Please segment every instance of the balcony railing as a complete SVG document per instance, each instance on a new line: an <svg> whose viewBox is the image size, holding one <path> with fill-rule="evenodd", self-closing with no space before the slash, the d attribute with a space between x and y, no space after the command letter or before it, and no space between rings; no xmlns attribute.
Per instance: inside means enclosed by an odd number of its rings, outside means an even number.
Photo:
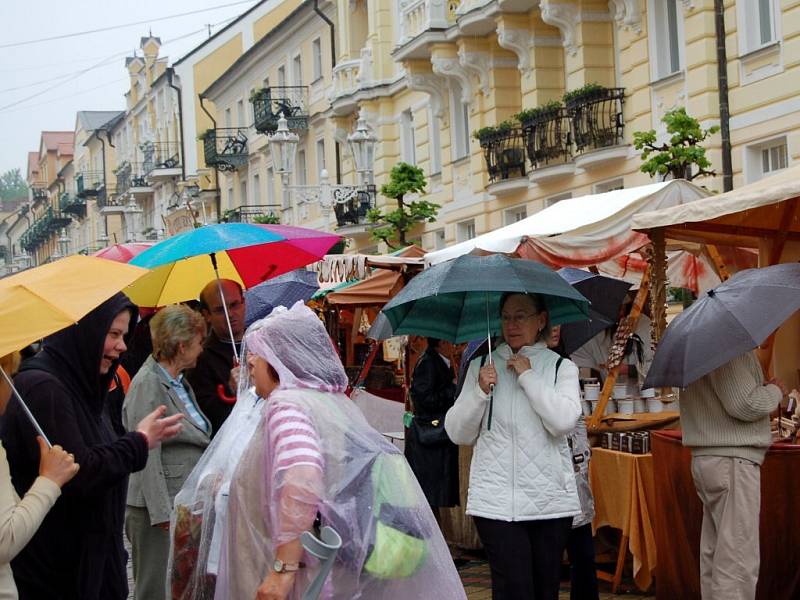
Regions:
<svg viewBox="0 0 800 600"><path fill-rule="evenodd" d="M68 192L64 192L59 199L59 206L62 213L69 214L81 219L86 216L86 202L85 198L81 198Z"/></svg>
<svg viewBox="0 0 800 600"><path fill-rule="evenodd" d="M280 86L261 89L253 96L252 101L254 112L254 125L256 130L262 133L277 131L278 123L281 113L287 120L288 129L308 129L308 111L307 86Z"/></svg>
<svg viewBox="0 0 800 600"><path fill-rule="evenodd" d="M21 246L27 251L32 251L45 243L52 235L68 225L72 221L69 217L56 210L49 206L48 209L37 219L32 224L21 237L20 242Z"/></svg>
<svg viewBox="0 0 800 600"><path fill-rule="evenodd" d="M489 176L492 183L502 180L518 177L524 177L526 172L525 167L525 154L522 131L519 127L507 130L494 132L480 137L480 145L483 150Z"/></svg>
<svg viewBox="0 0 800 600"><path fill-rule="evenodd" d="M566 101L566 107L571 116L573 137L577 153L618 145L622 143L624 126L623 117L624 88L604 88L600 87L575 96Z"/></svg>
<svg viewBox="0 0 800 600"><path fill-rule="evenodd" d="M281 205L245 205L226 211L223 216L223 221L233 223L255 223L272 221L279 222L279 217Z"/></svg>
<svg viewBox="0 0 800 600"><path fill-rule="evenodd" d="M572 149L569 112L561 106L541 111L533 117L522 122L522 127L528 159L534 169L554 164L561 164L570 160Z"/></svg>
<svg viewBox="0 0 800 600"><path fill-rule="evenodd" d="M34 201L39 201L48 199L48 193L46 188L37 186L32 188L32 196Z"/></svg>
<svg viewBox="0 0 800 600"><path fill-rule="evenodd" d="M103 171L86 171L78 173L75 177L77 191L77 195L82 198L98 195L99 190L103 187L104 183Z"/></svg>
<svg viewBox="0 0 800 600"><path fill-rule="evenodd" d="M245 128L219 128L207 130L203 136L205 165L215 167L222 171L232 171L247 163L248 157L248 139Z"/></svg>
<svg viewBox="0 0 800 600"><path fill-rule="evenodd" d="M429 0L400 0L400 35L399 46L403 45L430 29L447 29L452 18L450 6L453 2L444 2Z"/></svg>
<svg viewBox="0 0 800 600"><path fill-rule="evenodd" d="M112 193L117 196L121 196L135 188L148 188L149 184L144 174L144 165L141 163L133 163L126 161L115 171L116 183L115 189Z"/></svg>
<svg viewBox="0 0 800 600"><path fill-rule="evenodd" d="M367 223L367 214L370 209L375 208L376 186L372 185L368 185L364 190L359 191L356 197L343 204L335 204L334 209L338 226L343 227L349 225L359 225Z"/></svg>
<svg viewBox="0 0 800 600"><path fill-rule="evenodd" d="M355 59L339 62L333 69L333 89L331 95L332 99L353 94L358 90L359 84L359 73L361 69L362 59Z"/></svg>
<svg viewBox="0 0 800 600"><path fill-rule="evenodd" d="M153 171L178 168L181 166L180 152L180 144L177 142L146 142L140 146L143 158L141 172L143 176L154 175L158 175Z"/></svg>

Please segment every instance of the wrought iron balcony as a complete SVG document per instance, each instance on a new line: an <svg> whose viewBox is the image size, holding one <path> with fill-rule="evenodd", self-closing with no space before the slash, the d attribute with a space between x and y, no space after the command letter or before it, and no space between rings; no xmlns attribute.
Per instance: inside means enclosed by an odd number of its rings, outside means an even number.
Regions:
<svg viewBox="0 0 800 600"><path fill-rule="evenodd" d="M528 159L534 169L540 168L556 164L562 164L571 160L572 154L572 136L570 128L570 115L564 107L560 106L541 110L522 122L522 127Z"/></svg>
<svg viewBox="0 0 800 600"><path fill-rule="evenodd" d="M264 88L255 93L251 100L253 105L254 113L254 128L261 133L268 133L276 131L278 126L278 120L282 113L287 120L288 129L308 129L308 113L307 86L280 86Z"/></svg>
<svg viewBox="0 0 800 600"><path fill-rule="evenodd" d="M518 128L511 128L493 132L480 137L479 142L483 150L489 176L492 183L503 180L519 177L524 177L526 173L525 164L525 156L522 130Z"/></svg>
<svg viewBox="0 0 800 600"><path fill-rule="evenodd" d="M48 193L46 188L42 186L33 186L31 192L32 190L32 197L35 203L37 201L48 200Z"/></svg>
<svg viewBox="0 0 800 600"><path fill-rule="evenodd" d="M104 183L103 171L87 171L78 173L75 177L77 192L78 197L85 198L91 196L97 196Z"/></svg>
<svg viewBox="0 0 800 600"><path fill-rule="evenodd" d="M80 198L68 192L64 192L61 196L59 202L59 206L62 213L73 215L82 220L86 215L86 202L85 198Z"/></svg>
<svg viewBox="0 0 800 600"><path fill-rule="evenodd" d="M579 153L618 145L622 143L624 126L623 117L624 88L607 88L599 87L592 87L565 100L566 106L571 118L573 138L577 152Z"/></svg>
<svg viewBox="0 0 800 600"><path fill-rule="evenodd" d="M20 239L21 246L27 251L32 251L45 243L50 237L61 229L67 226L71 222L70 218L59 211L54 210L51 206L38 218L33 223Z"/></svg>
<svg viewBox="0 0 800 600"><path fill-rule="evenodd" d="M131 163L126 161L115 171L116 181L116 189L105 196L113 194L120 197L130 191L150 191L148 182L143 172L145 167L140 163ZM140 188L148 188L145 190Z"/></svg>
<svg viewBox="0 0 800 600"><path fill-rule="evenodd" d="M178 173L161 173L162 171L176 169L180 168L181 164L180 151L180 144L177 142L146 142L140 146L143 157L141 172L144 176L153 176L164 175L171 176Z"/></svg>
<svg viewBox="0 0 800 600"><path fill-rule="evenodd" d="M245 128L218 128L207 130L203 136L205 162L207 166L215 167L222 171L233 171L248 162L248 140Z"/></svg>
<svg viewBox="0 0 800 600"><path fill-rule="evenodd" d="M350 225L361 225L367 223L367 214L370 209L375 208L376 190L376 185L367 185L364 190L359 190L356 196L344 203L335 203L334 210L338 227L344 227Z"/></svg>
<svg viewBox="0 0 800 600"><path fill-rule="evenodd" d="M279 222L279 214L282 206L270 204L271 205L246 205L231 209L225 212L222 219L223 222L238 223L254 223L274 221L272 222Z"/></svg>

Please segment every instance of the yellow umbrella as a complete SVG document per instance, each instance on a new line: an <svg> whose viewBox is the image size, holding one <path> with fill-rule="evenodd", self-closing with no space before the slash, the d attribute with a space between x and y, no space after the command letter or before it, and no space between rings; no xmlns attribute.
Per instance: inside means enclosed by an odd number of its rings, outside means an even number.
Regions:
<svg viewBox="0 0 800 600"><path fill-rule="evenodd" d="M76 255L69 257L4 278L0 280L0 357L8 354L75 323L97 306L139 278L148 273L146 269L98 258ZM36 430L50 446L50 442L30 412L6 373L0 368L0 373L6 380Z"/></svg>
<svg viewBox="0 0 800 600"><path fill-rule="evenodd" d="M147 273L147 269L94 257L74 255L0 279L0 357L19 349L37 340L75 323L90 311L115 294Z"/></svg>

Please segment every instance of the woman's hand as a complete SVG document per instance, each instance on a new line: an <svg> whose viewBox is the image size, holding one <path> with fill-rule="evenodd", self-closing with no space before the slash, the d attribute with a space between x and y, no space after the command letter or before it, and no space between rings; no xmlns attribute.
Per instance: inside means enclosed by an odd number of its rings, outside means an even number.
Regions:
<svg viewBox="0 0 800 600"><path fill-rule="evenodd" d="M507 361L507 368L512 369L516 372L517 376L523 375L523 373L531 368L530 359L520 354L513 354Z"/></svg>
<svg viewBox="0 0 800 600"><path fill-rule="evenodd" d="M75 463L73 454L66 452L60 445L55 445L51 448L48 448L46 443L41 436L37 436L37 441L40 448L40 460L39 475L51 480L61 488L76 475L79 469L79 465Z"/></svg>
<svg viewBox="0 0 800 600"><path fill-rule="evenodd" d="M296 571L278 573L272 570L257 590L256 600L285 600L289 595L294 585L295 579Z"/></svg>
<svg viewBox="0 0 800 600"><path fill-rule="evenodd" d="M183 414L179 413L162 419L162 415L166 412L166 406L161 405L139 422L135 430L143 434L147 440L149 450L157 447L160 443L173 437L181 430L182 426L180 422L183 418Z"/></svg>
<svg viewBox="0 0 800 600"><path fill-rule="evenodd" d="M479 385L482 391L486 394L490 394L491 385L496 385L497 381L497 373L494 364L490 363L480 368L479 375Z"/></svg>

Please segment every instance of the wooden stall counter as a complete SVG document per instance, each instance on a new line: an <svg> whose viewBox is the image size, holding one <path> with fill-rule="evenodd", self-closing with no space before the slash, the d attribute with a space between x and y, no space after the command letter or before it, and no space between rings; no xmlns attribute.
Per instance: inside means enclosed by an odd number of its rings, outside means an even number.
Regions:
<svg viewBox="0 0 800 600"><path fill-rule="evenodd" d="M615 573L612 577L599 572L599 576L612 582L612 589L615 593L621 578L626 552L630 551L633 557L633 567L634 581L639 589L646 590L652 585L652 574L656 565L657 553L652 521L652 514L654 510L654 494L653 463L651 454L638 455L595 447L592 451L589 474L595 505L594 531L603 526L609 526L620 530L622 535Z"/></svg>
<svg viewBox="0 0 800 600"><path fill-rule="evenodd" d="M654 522L656 546L659 560L656 566L656 598L662 600L689 599L700 598L699 565L699 549L702 518L702 505L696 493L691 473L691 454L689 449L683 447L680 432L660 431L651 434L652 464L655 481L656 506L651 514ZM756 600L788 600L800 598L800 535L796 526L797 501L800 496L800 445L774 444L767 453L761 472L760 550L761 558Z"/></svg>

